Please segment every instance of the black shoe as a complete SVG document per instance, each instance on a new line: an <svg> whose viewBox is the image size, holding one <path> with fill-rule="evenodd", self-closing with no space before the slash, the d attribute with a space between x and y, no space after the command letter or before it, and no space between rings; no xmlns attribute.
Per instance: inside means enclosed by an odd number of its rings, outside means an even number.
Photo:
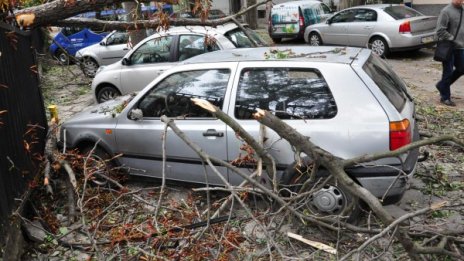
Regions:
<svg viewBox="0 0 464 261"><path fill-rule="evenodd" d="M441 92L441 90L438 84L438 82L435 86L436 88L439 92L440 94Z"/></svg>
<svg viewBox="0 0 464 261"><path fill-rule="evenodd" d="M452 101L449 99L440 99L440 102L443 104L447 106L453 106L453 107L457 105Z"/></svg>

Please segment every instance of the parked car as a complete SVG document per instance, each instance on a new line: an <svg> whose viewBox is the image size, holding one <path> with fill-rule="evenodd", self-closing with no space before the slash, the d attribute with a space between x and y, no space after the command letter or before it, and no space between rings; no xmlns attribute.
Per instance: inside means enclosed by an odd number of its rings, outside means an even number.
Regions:
<svg viewBox="0 0 464 261"><path fill-rule="evenodd" d="M75 56L76 52L81 49L89 46L99 42L109 33L104 32L102 33L96 33L88 28L72 27L63 27L55 36L52 43L49 48L49 52L54 56L61 62L65 64L69 64L71 62L68 55Z"/></svg>
<svg viewBox="0 0 464 261"><path fill-rule="evenodd" d="M435 44L435 39L434 39L437 17L424 15L417 11L408 7L402 5L383 4L379 5L367 5L350 8L340 11L324 23L315 24L307 27L304 34L305 41L311 45L315 46L320 45L339 45L365 47L369 47L376 53L381 56L385 56L394 51L415 50Z"/></svg>
<svg viewBox="0 0 464 261"><path fill-rule="evenodd" d="M86 76L90 77L94 77L97 70L100 66L104 65L108 65L118 61L122 59L127 52L129 52L130 48L128 41L129 41L129 35L127 32L123 32L113 31L100 42L87 47L77 51L75 56L80 62L81 68Z"/></svg>
<svg viewBox="0 0 464 261"><path fill-rule="evenodd" d="M180 27L173 27L166 31L157 33L145 39L138 44L120 61L100 69L97 73L92 83L92 90L95 96L96 102L102 102L120 95L126 94L140 90L165 70L175 65L179 62L200 54L217 50L249 47L253 47L252 41L261 47L267 44L252 30L246 29L248 34L254 39L250 39L241 28L236 25L231 23L215 27L194 26Z"/></svg>
<svg viewBox="0 0 464 261"><path fill-rule="evenodd" d="M179 12L175 12L170 15L170 18L178 19L179 18L201 18L201 14L199 13L195 13L188 11L181 11ZM222 11L218 9L211 9L208 11L208 15L207 19L217 19L226 17L226 14Z"/></svg>
<svg viewBox="0 0 464 261"><path fill-rule="evenodd" d="M82 152L89 152L97 142L94 158L108 158L119 155L112 164L125 167L130 174L162 178L163 142L161 138L165 128L159 117L165 115L176 119L176 123L186 136L200 146L204 151L217 158L230 162L240 155L241 140L232 129L209 113L192 103L190 99L195 97L207 100L236 120L245 130L255 137L259 136L260 124L251 117L257 108L268 110L304 135L308 136L316 145L342 159L398 149L419 138L415 120L415 106L405 84L384 61L367 49L354 48L283 46L277 49L263 48L250 48L219 51L196 56L168 70L151 82L132 99L126 96L98 105L78 114L64 123L61 129L61 141L65 141L68 149L78 148ZM347 172L361 185L378 197L386 196L392 202L400 199L406 187L406 181L414 172L418 154L418 149L396 156L348 168ZM166 143L167 168L165 173L167 179L199 183L206 183L203 160L168 128ZM302 171L295 169L295 152L289 144L273 131L266 131L265 146L276 161L281 186L301 182L298 178ZM332 179L324 187L309 196L309 204L317 213L339 214L349 206L351 198L344 187ZM243 181L240 176L222 166L216 165L219 172L234 186ZM210 184L225 185L213 171L207 170L207 179ZM249 170L250 164L237 166ZM314 56L310 53L322 53L327 54Z"/></svg>
<svg viewBox="0 0 464 261"><path fill-rule="evenodd" d="M320 1L312 0L306 0L304 1L293 1L275 5L272 8L270 14L268 31L270 36L275 43L281 42L282 38L303 38L303 35L307 26L324 21L330 16L331 10L328 6Z"/></svg>

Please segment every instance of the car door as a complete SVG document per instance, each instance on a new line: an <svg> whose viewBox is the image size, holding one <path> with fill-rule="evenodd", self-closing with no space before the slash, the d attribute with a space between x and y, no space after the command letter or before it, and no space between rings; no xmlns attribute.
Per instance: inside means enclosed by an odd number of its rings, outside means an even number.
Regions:
<svg viewBox="0 0 464 261"><path fill-rule="evenodd" d="M105 39L102 43L101 41L98 55L101 59L102 65L107 65L121 60L124 56L129 50L128 41L129 37L128 33L124 32L114 32Z"/></svg>
<svg viewBox="0 0 464 261"><path fill-rule="evenodd" d="M325 26L321 32L324 44L335 45L349 45L349 38L347 34L348 29L348 25L354 18L355 12L351 9L342 11L335 15L327 21L327 26Z"/></svg>
<svg viewBox="0 0 464 261"><path fill-rule="evenodd" d="M367 47L368 42L369 38L375 27L377 22L377 15L376 11L370 9L360 8L358 9L354 9L356 12L353 21L348 23L348 34L350 39L349 41L351 46Z"/></svg>
<svg viewBox="0 0 464 261"><path fill-rule="evenodd" d="M169 35L171 36L162 36L150 39L138 47L127 59L125 63L123 63L120 74L121 83L121 87L127 93L138 91L142 89L160 74L177 63L173 58L174 52L172 48L175 36Z"/></svg>
<svg viewBox="0 0 464 261"><path fill-rule="evenodd" d="M160 120L160 116L165 115L173 119L178 128L194 143L201 147L203 151L219 159L227 160L227 146L226 124L191 102L190 98L199 98L207 100L221 109L228 103L225 96L230 85L229 81L234 70L233 66L226 64L214 68L186 70L175 72L161 80L150 89L138 100L133 108L143 114L143 119L133 120L124 114L118 122L116 129L116 137L119 150L122 154L121 160L124 166L129 167L131 174L158 177L162 177L163 139L165 124ZM210 168L204 168L205 164L197 154L169 128L167 128L166 141L166 177L170 179L202 183L206 182L205 171L207 169L207 181L212 184L224 184L219 177ZM223 178L227 179L227 168L216 165Z"/></svg>
<svg viewBox="0 0 464 261"><path fill-rule="evenodd" d="M179 36L178 40L176 60L181 61L185 60L192 57L208 52L220 50L217 44L215 43L214 38L207 38L202 34L183 34Z"/></svg>
<svg viewBox="0 0 464 261"><path fill-rule="evenodd" d="M252 117L257 108L267 110L283 120L292 127L300 130L303 135L307 135L318 141L323 141L327 144L336 144L342 142L341 128L334 119L337 113L337 105L325 79L317 68L311 66L325 67L326 74L333 74L332 67L308 63L292 64L277 61L264 63L256 62L241 63L238 68L229 109L229 115L234 118L247 132L258 140L260 131L259 123ZM290 144L269 128L265 128L264 135L264 146L276 161L277 169L282 171L291 163L295 161ZM235 163L246 171L253 171L256 164L248 156L250 151L236 135L230 132L227 136L229 160ZM243 179L236 174L230 173L229 178L233 184L237 184Z"/></svg>

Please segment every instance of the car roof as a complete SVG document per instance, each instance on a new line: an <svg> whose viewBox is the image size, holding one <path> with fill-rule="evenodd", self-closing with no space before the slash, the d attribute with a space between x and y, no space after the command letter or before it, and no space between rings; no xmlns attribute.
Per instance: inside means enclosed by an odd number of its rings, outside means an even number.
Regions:
<svg viewBox="0 0 464 261"><path fill-rule="evenodd" d="M358 9L363 8L380 9L385 9L386 7L395 6L403 6L405 5L393 4L369 4L371 5L354 6L346 9Z"/></svg>
<svg viewBox="0 0 464 261"><path fill-rule="evenodd" d="M294 1L286 2L278 4L273 5L273 7L276 7L284 5L285 6L296 5L298 6L306 4L316 4L321 3L321 1L313 0L303 0L299 1Z"/></svg>
<svg viewBox="0 0 464 261"><path fill-rule="evenodd" d="M185 33L183 32L201 33L205 34L207 33L212 34L217 33L223 35L230 31L235 29L239 26L234 23L226 23L228 24L219 25L215 27L209 26L173 26L169 28L169 29L165 31L166 34L173 33ZM159 36L160 35L156 33L149 37L151 37L151 38Z"/></svg>
<svg viewBox="0 0 464 261"><path fill-rule="evenodd" d="M322 46L281 46L277 47L268 47L246 48L223 50L202 54L184 61L183 64L225 62L256 61L276 60L297 61L326 62L335 63L350 64L355 60L362 62L368 58L371 52L370 50L364 48L346 47Z"/></svg>

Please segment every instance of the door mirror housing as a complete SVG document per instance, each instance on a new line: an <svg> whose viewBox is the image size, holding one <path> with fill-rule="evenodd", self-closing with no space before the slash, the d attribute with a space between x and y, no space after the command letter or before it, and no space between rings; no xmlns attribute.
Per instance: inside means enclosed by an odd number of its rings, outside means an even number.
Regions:
<svg viewBox="0 0 464 261"><path fill-rule="evenodd" d="M121 62L123 64L121 65L125 65L128 66L126 65L131 65L131 63L129 59L125 57L124 57Z"/></svg>
<svg viewBox="0 0 464 261"><path fill-rule="evenodd" d="M143 119L143 114L142 110L138 109L134 109L130 110L128 114L128 118L135 121L139 121Z"/></svg>
<svg viewBox="0 0 464 261"><path fill-rule="evenodd" d="M103 40L99 43L101 46L106 46L107 44L106 39L105 39Z"/></svg>

